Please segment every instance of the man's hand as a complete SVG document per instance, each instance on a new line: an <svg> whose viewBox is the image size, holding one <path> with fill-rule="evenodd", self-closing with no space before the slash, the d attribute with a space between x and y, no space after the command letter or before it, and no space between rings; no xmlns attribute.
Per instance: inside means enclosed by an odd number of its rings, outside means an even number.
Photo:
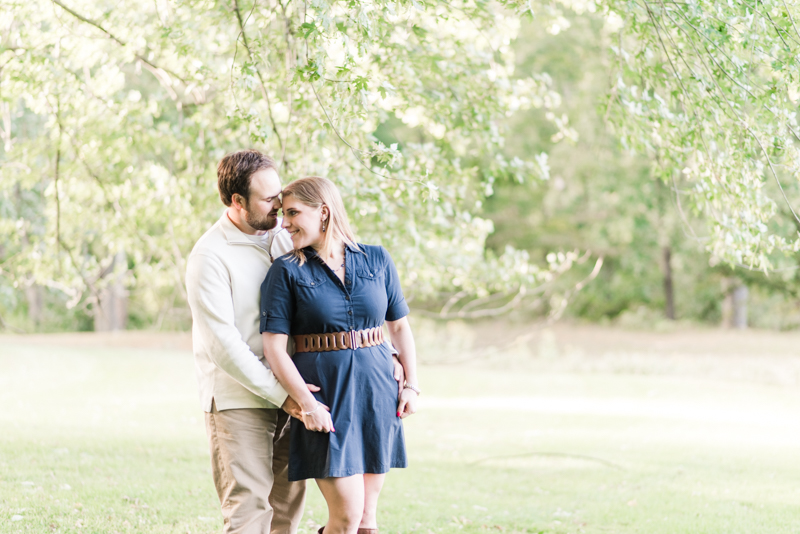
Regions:
<svg viewBox="0 0 800 534"><path fill-rule="evenodd" d="M290 397L287 397L284 403L281 408L292 417L297 419L302 420L302 411L300 405Z"/></svg>
<svg viewBox="0 0 800 534"><path fill-rule="evenodd" d="M405 382L405 378L404 369L397 355L393 355L394 372L393 374L394 378L398 383L398 398L402 392Z"/></svg>
<svg viewBox="0 0 800 534"><path fill-rule="evenodd" d="M284 403L281 407L286 413L295 418L302 421L303 419L303 412L299 404L295 400L288 396ZM321 390L318 386L311 384L305 384L310 392L317 392ZM323 404L322 406L328 411L331 411L328 407Z"/></svg>

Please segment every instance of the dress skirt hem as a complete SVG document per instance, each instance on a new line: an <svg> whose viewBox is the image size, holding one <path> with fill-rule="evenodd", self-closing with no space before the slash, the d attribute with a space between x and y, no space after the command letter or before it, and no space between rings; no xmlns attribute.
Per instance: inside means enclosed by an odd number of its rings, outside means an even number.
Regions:
<svg viewBox="0 0 800 534"><path fill-rule="evenodd" d="M325 478L342 478L356 475L371 474L383 474L388 473L390 469L403 468L407 468L407 463L403 463L402 465L394 465L386 466L377 470L364 470L360 469L348 470L338 472L334 472L323 477L319 477L314 474L309 472L298 474L290 473L288 478L290 482L302 481L303 480Z"/></svg>

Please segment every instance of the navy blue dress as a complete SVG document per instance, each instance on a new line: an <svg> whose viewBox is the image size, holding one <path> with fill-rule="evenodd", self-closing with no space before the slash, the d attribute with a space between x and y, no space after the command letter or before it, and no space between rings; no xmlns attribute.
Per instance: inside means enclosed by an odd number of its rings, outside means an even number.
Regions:
<svg viewBox="0 0 800 534"><path fill-rule="evenodd" d="M402 421L397 416L397 383L393 377L393 363L389 348L385 344L354 350L297 353L293 357L293 361L305 382L320 386L321 390L313 396L330 408L335 432L329 434L307 431L302 422L295 419L291 421L289 481L313 478L340 477L369 473L385 473L392 467L407 467ZM344 284L311 247L304 249L307 261L301 266L290 254L277 259L269 270L261 289L261 331L289 335L329 333L372 328L406 316L409 310L402 293L396 268L384 247L358 244L358 248L347 246L345 252L345 279Z"/></svg>

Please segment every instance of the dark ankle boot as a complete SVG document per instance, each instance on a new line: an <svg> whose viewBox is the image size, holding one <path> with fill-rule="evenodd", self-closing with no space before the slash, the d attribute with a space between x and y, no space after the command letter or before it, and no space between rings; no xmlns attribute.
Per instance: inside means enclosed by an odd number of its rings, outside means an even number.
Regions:
<svg viewBox="0 0 800 534"><path fill-rule="evenodd" d="M323 526L319 528L318 533L319 534L323 534L323 533L325 526Z"/></svg>
<svg viewBox="0 0 800 534"><path fill-rule="evenodd" d="M357 534L378 534L378 528L371 529L365 528L360 528L357 530Z"/></svg>

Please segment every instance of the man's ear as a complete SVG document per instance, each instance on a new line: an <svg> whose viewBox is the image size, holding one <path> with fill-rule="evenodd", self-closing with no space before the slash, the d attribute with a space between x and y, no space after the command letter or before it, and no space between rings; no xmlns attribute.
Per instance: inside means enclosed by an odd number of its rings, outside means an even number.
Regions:
<svg viewBox="0 0 800 534"><path fill-rule="evenodd" d="M239 194L233 194L232 197L232 203L235 208L240 209L246 209L246 202L244 198L244 197Z"/></svg>

